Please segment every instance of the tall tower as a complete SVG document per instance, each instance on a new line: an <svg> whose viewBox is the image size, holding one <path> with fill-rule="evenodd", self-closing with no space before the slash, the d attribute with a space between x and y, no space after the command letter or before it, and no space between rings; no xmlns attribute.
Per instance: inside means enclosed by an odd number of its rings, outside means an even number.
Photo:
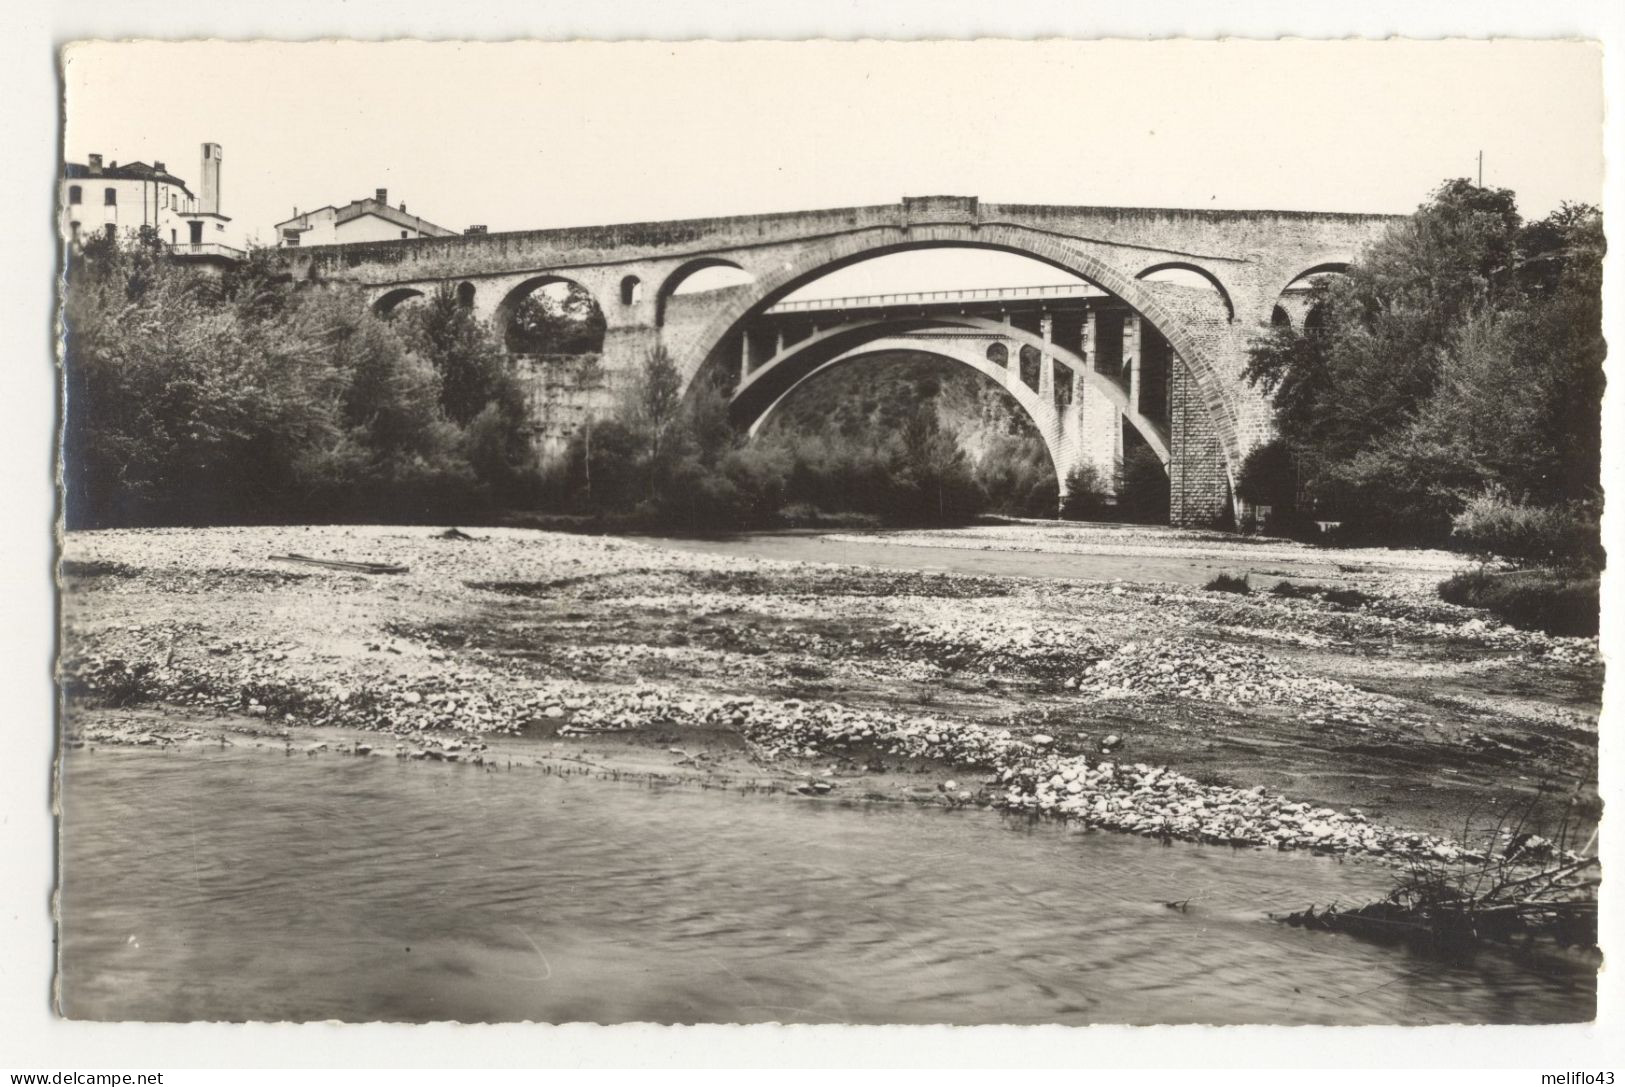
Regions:
<svg viewBox="0 0 1625 1087"><path fill-rule="evenodd" d="M202 146L202 155L199 200L199 211L210 214L220 214L222 147L218 144L205 142Z"/></svg>

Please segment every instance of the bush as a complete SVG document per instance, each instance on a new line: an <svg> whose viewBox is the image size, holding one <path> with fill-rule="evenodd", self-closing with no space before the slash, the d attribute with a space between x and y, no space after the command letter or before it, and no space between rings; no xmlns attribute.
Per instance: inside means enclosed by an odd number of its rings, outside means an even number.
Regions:
<svg viewBox="0 0 1625 1087"><path fill-rule="evenodd" d="M1124 456L1122 476L1123 482L1120 505L1124 519L1134 523L1149 524L1168 524L1170 508L1170 483L1168 475L1159 458L1148 446L1141 444L1129 449Z"/></svg>
<svg viewBox="0 0 1625 1087"><path fill-rule="evenodd" d="M1277 439L1259 446L1248 454L1237 477L1236 496L1251 504L1271 506L1277 515L1285 514L1295 506L1297 487L1296 467L1285 443Z"/></svg>
<svg viewBox="0 0 1625 1087"><path fill-rule="evenodd" d="M1317 584L1297 584L1286 581L1280 581L1270 591L1272 595L1296 599L1321 599L1340 608L1355 608L1368 602L1373 598L1357 589L1329 586Z"/></svg>
<svg viewBox="0 0 1625 1087"><path fill-rule="evenodd" d="M1453 537L1474 552L1502 557L1523 565L1559 565L1595 571L1601 568L1603 557L1599 523L1590 511L1574 504L1559 506L1533 506L1514 501L1491 489L1472 499L1453 522Z"/></svg>
<svg viewBox="0 0 1625 1087"><path fill-rule="evenodd" d="M1249 594L1251 590L1247 576L1243 575L1239 577L1221 573L1209 581L1203 588L1208 591L1233 593L1238 594Z"/></svg>
<svg viewBox="0 0 1625 1087"><path fill-rule="evenodd" d="M1104 519L1108 510L1108 491L1105 480L1099 470L1092 465L1085 464L1074 468L1067 477L1068 493L1062 504L1061 513L1064 519L1083 521Z"/></svg>
<svg viewBox="0 0 1625 1087"><path fill-rule="evenodd" d="M1451 577L1439 585L1439 596L1447 602L1486 610L1509 625L1559 636L1595 636L1599 631L1600 608L1600 577L1555 569L1533 569L1498 572L1480 568Z"/></svg>

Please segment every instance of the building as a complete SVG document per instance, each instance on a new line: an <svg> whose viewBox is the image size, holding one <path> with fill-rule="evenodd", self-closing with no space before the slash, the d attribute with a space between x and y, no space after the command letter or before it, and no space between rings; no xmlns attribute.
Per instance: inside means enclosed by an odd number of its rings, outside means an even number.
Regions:
<svg viewBox="0 0 1625 1087"><path fill-rule="evenodd" d="M203 143L200 164L200 191L195 194L184 180L168 172L164 162L104 163L102 154L89 154L86 163L65 163L59 191L59 233L64 243L74 247L96 233L112 238L131 236L146 227L178 257L212 262L241 259L244 254L230 230L231 218L221 213L221 170L224 155L220 144Z"/></svg>
<svg viewBox="0 0 1625 1087"><path fill-rule="evenodd" d="M301 214L296 207L294 217L274 226L280 247L310 246L450 236L458 233L408 213L404 202L397 208L388 204L388 189L379 188L373 197L355 200L341 207L328 206Z"/></svg>

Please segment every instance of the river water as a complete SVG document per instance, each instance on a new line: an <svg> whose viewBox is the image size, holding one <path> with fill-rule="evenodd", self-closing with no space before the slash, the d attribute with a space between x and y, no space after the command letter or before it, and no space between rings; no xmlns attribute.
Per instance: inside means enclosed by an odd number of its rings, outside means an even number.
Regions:
<svg viewBox="0 0 1625 1087"><path fill-rule="evenodd" d="M171 753L107 749L69 752L64 767L59 997L66 1015L91 1019L1010 1023L1388 1023L1580 1021L1594 1015L1594 972L1495 952L1450 965L1338 935L1301 932L1262 919L1263 912L1379 895L1392 876L1384 867L1320 858L1155 842L993 815L821 801L399 761L239 748Z"/></svg>

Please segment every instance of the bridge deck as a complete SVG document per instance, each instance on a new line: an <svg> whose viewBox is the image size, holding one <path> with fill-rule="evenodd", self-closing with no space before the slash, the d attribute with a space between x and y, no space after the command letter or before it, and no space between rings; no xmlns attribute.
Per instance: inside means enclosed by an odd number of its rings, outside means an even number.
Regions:
<svg viewBox="0 0 1625 1087"><path fill-rule="evenodd" d="M1086 283L1075 283L1011 287L886 293L870 295L783 301L765 310L767 316L808 312L888 309L903 306L961 305L968 303L1043 301L1050 300L1077 300L1104 296L1105 292Z"/></svg>

